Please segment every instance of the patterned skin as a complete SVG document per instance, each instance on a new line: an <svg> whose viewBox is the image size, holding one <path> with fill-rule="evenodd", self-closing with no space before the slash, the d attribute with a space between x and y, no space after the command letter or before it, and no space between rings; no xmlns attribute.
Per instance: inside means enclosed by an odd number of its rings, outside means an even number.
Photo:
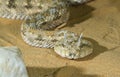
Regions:
<svg viewBox="0 0 120 77"><path fill-rule="evenodd" d="M83 34L81 33L80 37L74 33L69 31L65 31L64 30L60 31L55 34L57 38L57 40L60 40L56 42L54 46L54 51L59 55L66 58L71 59L75 59L82 58L89 55L93 52L93 46L91 42L87 40L82 38Z"/></svg>
<svg viewBox="0 0 120 77"><path fill-rule="evenodd" d="M68 8L70 4L81 3L83 3L89 0L0 0L0 17L12 19L26 20L24 21L26 22L22 23L21 30L21 34L24 41L28 44L32 46L38 47L51 48L56 48L57 43L62 42L62 41L58 39L61 36L57 37L57 35L55 35L57 32L53 35L48 36L46 33L46 31L52 30L56 28L58 26L66 24L69 18L69 12ZM68 35L71 35L71 33L69 34L68 32ZM61 46L61 44L59 48L63 47ZM80 58L79 56L76 58ZM73 48L73 49L77 50L74 48ZM70 43L69 46L71 45ZM69 50L68 53L70 52ZM73 38L72 36L71 38ZM65 47L67 47L66 45ZM75 57L74 59L76 59ZM59 31L58 32L59 34Z"/></svg>

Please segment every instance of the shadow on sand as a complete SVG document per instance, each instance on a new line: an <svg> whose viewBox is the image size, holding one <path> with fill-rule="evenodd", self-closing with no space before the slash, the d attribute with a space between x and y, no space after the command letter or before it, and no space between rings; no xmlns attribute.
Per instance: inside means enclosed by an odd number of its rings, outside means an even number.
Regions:
<svg viewBox="0 0 120 77"><path fill-rule="evenodd" d="M92 18L92 11L93 11L96 9L88 5L84 4L79 4L81 5L71 6L69 7L70 15L69 19L66 25L62 27L58 28L61 29L65 27L74 27L74 24L77 24L82 22L90 18L91 16Z"/></svg>
<svg viewBox="0 0 120 77"><path fill-rule="evenodd" d="M105 47L100 45L99 44L98 42L90 38L85 37L83 38L89 41L93 44L93 53L90 55L84 58L79 59L76 61L83 61L90 60L94 58L102 53L106 52L107 50L108 52L108 48Z"/></svg>
<svg viewBox="0 0 120 77"><path fill-rule="evenodd" d="M85 70L84 70L80 68L76 68L72 66L64 66L66 67L54 68L46 68L32 67L27 67L28 72L29 76L30 77L98 77L98 75L90 74L84 74Z"/></svg>

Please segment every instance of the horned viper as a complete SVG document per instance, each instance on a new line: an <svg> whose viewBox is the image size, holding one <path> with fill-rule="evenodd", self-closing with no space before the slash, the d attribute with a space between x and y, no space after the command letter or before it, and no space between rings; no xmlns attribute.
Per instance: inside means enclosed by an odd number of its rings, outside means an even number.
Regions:
<svg viewBox="0 0 120 77"><path fill-rule="evenodd" d="M58 31L51 35L50 36L45 33L50 31L49 30L55 29L58 26L66 23L69 17L69 12L68 8L70 4L81 3L88 1L89 0L0 0L0 17L12 19L26 20L24 21L26 22L22 23L21 30L21 34L24 41L28 44L32 46L38 47L53 48L54 48L55 52L62 56L62 57L66 57L70 59L75 59L84 57L92 53L92 44L88 41L83 39L74 33L73 32L65 31Z"/></svg>

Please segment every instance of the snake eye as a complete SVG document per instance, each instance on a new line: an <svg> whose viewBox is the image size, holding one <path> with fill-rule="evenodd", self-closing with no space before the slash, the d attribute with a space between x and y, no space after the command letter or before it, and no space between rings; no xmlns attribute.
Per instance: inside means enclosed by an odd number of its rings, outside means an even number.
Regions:
<svg viewBox="0 0 120 77"><path fill-rule="evenodd" d="M69 53L69 55L72 59L77 55L75 53Z"/></svg>

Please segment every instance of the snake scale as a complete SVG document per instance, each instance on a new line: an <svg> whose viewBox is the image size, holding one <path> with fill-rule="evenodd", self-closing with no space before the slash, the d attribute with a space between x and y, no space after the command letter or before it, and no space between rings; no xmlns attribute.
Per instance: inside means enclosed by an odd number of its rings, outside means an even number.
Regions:
<svg viewBox="0 0 120 77"><path fill-rule="evenodd" d="M68 7L72 4L83 3L88 1L90 0L0 0L0 17L5 18L20 20L24 20L26 21L22 23L21 28L21 34L24 41L28 44L32 46L39 47L50 48L54 48L55 52L61 56L70 59L75 59L82 58L92 53L93 49L91 42L82 38L82 34L79 36L76 34L72 32L65 30L56 31L55 33L51 35L47 35L47 32L51 31L49 30L53 30L57 27L64 24L68 21L69 17L69 12Z"/></svg>

